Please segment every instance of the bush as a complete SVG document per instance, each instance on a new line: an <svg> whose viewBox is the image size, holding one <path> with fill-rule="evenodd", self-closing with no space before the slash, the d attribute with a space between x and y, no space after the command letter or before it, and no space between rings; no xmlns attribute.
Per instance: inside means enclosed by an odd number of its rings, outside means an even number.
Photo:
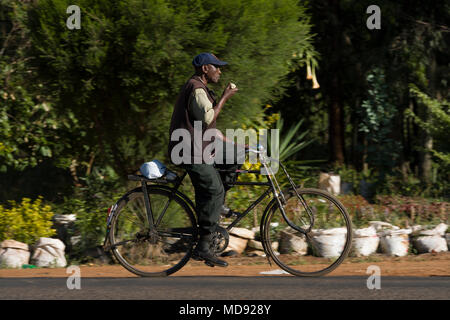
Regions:
<svg viewBox="0 0 450 320"><path fill-rule="evenodd" d="M383 181L380 182L377 187L377 194L388 195L394 194L411 197L418 197L437 198L443 200L449 201L450 191L449 174L445 167L440 166L433 162L432 175L430 183L423 183L408 167L404 174L399 168L395 168L392 172L384 177Z"/></svg>
<svg viewBox="0 0 450 320"><path fill-rule="evenodd" d="M213 90L222 91L226 83L234 78L243 94L233 96L233 108L224 108L218 120L218 128L234 128L239 125L237 118L249 123L262 121L264 113L261 107L266 101L276 100L286 88L279 82L293 69L301 67L307 58L314 59L317 55L313 49L310 17L305 5L296 0L275 1L270 0L220 1L127 0L113 1L114 5L108 0L81 0L76 2L83 9L82 28L74 32L66 27L65 20L61 18L70 2L66 0L44 0L40 1L18 1L19 13L13 16L28 36L26 48L18 55L33 72L24 76L30 83L46 84L35 94L53 102L49 115L56 118L59 131L49 137L51 149L45 143L44 155L51 154L59 160L76 159L80 164L89 162L94 153L96 164L110 164L122 174L132 170L144 160L166 155L170 119L174 101L182 85L192 74L192 58L200 52L212 50L222 59L231 63L221 82ZM5 143L5 147L17 144L11 135Z"/></svg>
<svg viewBox="0 0 450 320"><path fill-rule="evenodd" d="M81 235L81 241L71 249L70 256L73 259L77 259L86 260L85 253L88 249L92 249L103 244L106 233L106 221L108 210L125 192L127 188L121 182L109 166L105 169L94 168L93 172L87 178L79 178L84 182L84 186L76 189L74 197L66 198L62 204L55 207L55 212L59 214L76 214L76 219L74 228L69 236Z"/></svg>
<svg viewBox="0 0 450 320"><path fill-rule="evenodd" d="M437 224L441 222L448 223L448 213L450 209L450 203L448 202L431 200L423 198L417 197L393 196L376 196L377 203L386 207L391 211L402 213L413 224Z"/></svg>
<svg viewBox="0 0 450 320"><path fill-rule="evenodd" d="M33 202L28 198L23 198L20 204L18 204L14 201L9 201L10 208L6 208L0 205L0 241L11 239L29 244L33 244L41 237L52 237L57 232L52 228L52 221L53 213L50 205L42 205L42 196L40 196Z"/></svg>
<svg viewBox="0 0 450 320"><path fill-rule="evenodd" d="M369 225L369 221L375 220L388 222L399 227L407 227L416 224L437 224L441 222L448 223L448 212L450 208L450 203L447 202L435 201L417 197L385 196L376 196L376 204L371 204L361 196L357 195L345 195L338 197L347 210L350 215L355 228L366 227Z"/></svg>
<svg viewBox="0 0 450 320"><path fill-rule="evenodd" d="M375 210L375 206L370 204L365 198L359 195L344 195L339 197L339 199L347 210L351 218L354 228L362 227L367 225L369 221L376 220L386 220L378 216L379 211Z"/></svg>
<svg viewBox="0 0 450 320"><path fill-rule="evenodd" d="M304 161L298 161L290 160L285 163L286 169L294 183L299 186L303 188L317 188L319 185L319 178L321 170L320 166L313 166L315 163L322 162L318 160ZM277 179L279 179L280 184L286 188L290 188L291 187L286 176L281 167L279 170L279 174L277 174Z"/></svg>

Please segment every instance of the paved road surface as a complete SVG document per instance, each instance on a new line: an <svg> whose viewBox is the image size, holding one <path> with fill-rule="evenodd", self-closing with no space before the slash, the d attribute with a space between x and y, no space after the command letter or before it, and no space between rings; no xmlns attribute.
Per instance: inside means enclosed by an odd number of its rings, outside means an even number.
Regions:
<svg viewBox="0 0 450 320"><path fill-rule="evenodd" d="M322 299L358 299L371 300L383 299L446 300L450 299L450 277L381 277L381 289L368 290L367 285L367 277L339 277L305 278L272 276L256 277L201 277L135 278L81 278L81 290L68 290L66 278L0 278L0 299L24 299L28 300L39 299L92 300L96 299L119 300L134 299L157 300L297 300Z"/></svg>

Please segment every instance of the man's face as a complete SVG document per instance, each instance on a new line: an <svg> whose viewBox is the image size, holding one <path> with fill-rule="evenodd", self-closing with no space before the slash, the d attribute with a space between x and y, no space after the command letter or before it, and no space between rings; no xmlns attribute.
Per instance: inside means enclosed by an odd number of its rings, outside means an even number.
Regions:
<svg viewBox="0 0 450 320"><path fill-rule="evenodd" d="M206 71L205 74L207 78L208 82L218 83L221 73L219 66L215 66L215 65L210 64L205 66Z"/></svg>

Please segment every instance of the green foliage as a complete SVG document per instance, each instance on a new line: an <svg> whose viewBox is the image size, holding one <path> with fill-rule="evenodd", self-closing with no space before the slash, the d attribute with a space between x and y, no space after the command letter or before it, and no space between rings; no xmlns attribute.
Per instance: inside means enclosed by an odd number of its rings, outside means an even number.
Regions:
<svg viewBox="0 0 450 320"><path fill-rule="evenodd" d="M6 172L9 166L18 170L23 170L28 167L33 167L44 160L52 157L54 151L51 151L59 148L55 145L54 136L59 125L58 120L54 117L49 116L50 105L46 103L36 103L21 86L15 86L10 90L6 88L14 84L10 82L5 88L5 90L0 90L0 95L3 95L3 104L0 110L0 152L0 160L1 158L0 172Z"/></svg>
<svg viewBox="0 0 450 320"><path fill-rule="evenodd" d="M410 224L420 224L435 225L441 222L448 223L450 206L449 202L433 200L434 199L426 199L422 197L392 196L377 196L376 200L378 204L387 207L392 212L403 213L404 217L407 218Z"/></svg>
<svg viewBox="0 0 450 320"><path fill-rule="evenodd" d="M361 108L358 112L361 120L359 126L359 130L365 133L367 140L367 163L381 171L382 174L394 167L395 164L401 150L399 142L394 140L391 136L393 128L393 120L397 112L396 107L389 102L387 87L383 70L375 68L367 77L367 81L369 86L367 99L362 103Z"/></svg>
<svg viewBox="0 0 450 320"><path fill-rule="evenodd" d="M111 168L100 169L95 167L92 174L85 178L83 178L85 186L77 189L75 196L70 198L65 198L62 204L55 206L55 212L59 214L71 214L76 213L77 217L72 235L81 235L81 241L74 249L74 253L78 255L82 254L85 250L90 249L102 244L106 233L106 220L109 208L126 192L126 188L120 182L114 173Z"/></svg>
<svg viewBox="0 0 450 320"><path fill-rule="evenodd" d="M360 172L358 176L358 177L360 181L364 181L368 183L375 183L379 182L379 175L375 168L367 168L367 169Z"/></svg>
<svg viewBox="0 0 450 320"><path fill-rule="evenodd" d="M26 53L35 57L29 66L36 67L38 78L46 82L42 92L54 101L54 112L68 118L71 114L76 125L67 129L68 135L77 137L70 144L71 155L80 163L88 163L94 153L97 164L110 164L121 176L134 169L146 159L166 156L170 117L175 100L181 86L193 72L191 61L197 53L211 51L230 64L223 71L222 89L229 80L234 80L241 90L232 100L219 119L219 127L241 126L236 119L252 122L262 120L264 101L274 98L284 90L279 81L292 67L293 52L297 62L315 58L311 43L309 18L304 9L293 0L274 1L207 1L167 1L127 0L112 2L105 0L82 0L77 3L82 11L81 30L69 30L65 25L66 7L72 3L68 0L43 0L26 7L26 14L20 21L26 30L31 30L31 47Z"/></svg>
<svg viewBox="0 0 450 320"><path fill-rule="evenodd" d="M319 184L319 176L322 168L313 165L325 161L317 160L305 161L295 160L291 160L284 163L286 169L294 183L298 186L306 188L317 188ZM286 176L281 168L280 168L276 177L277 177L279 183L282 188L292 188Z"/></svg>
<svg viewBox="0 0 450 320"><path fill-rule="evenodd" d="M351 218L355 228L360 228L369 226L369 221L384 221L400 227L408 227L417 224L423 224L428 225L437 224L441 222L448 223L448 212L450 208L450 203L446 202L426 199L419 197L391 196L376 196L375 203L371 204L360 195L344 195L338 197L347 210Z"/></svg>
<svg viewBox="0 0 450 320"><path fill-rule="evenodd" d="M309 132L309 130L306 130L298 135L298 131L303 123L303 118L296 124L292 126L284 133L283 128L284 121L280 116L276 123L275 129L279 131L279 141L275 138L275 148L278 148L279 152L278 158L280 161L284 161L294 155L301 150L305 148L316 139L310 139L305 141L305 137ZM269 134L268 140L268 144L272 147L272 138Z"/></svg>
<svg viewBox="0 0 450 320"><path fill-rule="evenodd" d="M51 218L53 217L53 212L51 206L43 204L42 197L39 197L33 201L28 198L23 198L19 204L14 201L9 201L9 208L0 205L0 241L11 239L32 245L41 237L51 237L56 233L52 226Z"/></svg>
<svg viewBox="0 0 450 320"><path fill-rule="evenodd" d="M15 3L17 1L3 1L0 5L0 18L2 24L9 27L4 29L9 33L0 36L0 159L0 172L6 172L8 167L22 170L28 167L33 167L43 160L52 157L59 147L55 144L55 138L58 134L58 129L61 125L61 121L53 111L52 105L48 101L48 99L39 93L43 86L41 81L31 81L36 72L27 65L31 57L26 57L25 52L29 46L29 33L21 28L17 20L22 13Z"/></svg>
<svg viewBox="0 0 450 320"><path fill-rule="evenodd" d="M442 150L431 149L430 152L443 163L446 167L450 168L450 150L448 147L448 129L450 126L450 103L446 100L439 101L441 100L431 98L431 97L419 90L417 86L410 84L410 93L415 97L419 99L420 103L426 106L429 112L429 118L425 121L415 114L410 110L405 111L406 115L414 119L415 123L428 132L437 140L438 146Z"/></svg>
<svg viewBox="0 0 450 320"><path fill-rule="evenodd" d="M356 186L360 176L356 169L351 166L343 165L339 166L339 165L332 170L341 176L340 177L342 182L352 183Z"/></svg>
<svg viewBox="0 0 450 320"><path fill-rule="evenodd" d="M410 172L403 173L396 169L391 173L385 176L385 178L377 187L377 194L382 195L393 195L432 198L437 199L441 199L447 201L449 200L450 184L449 179L443 179L440 177L444 177L449 174L445 167L434 163L432 173L432 178L430 184L424 185L422 182L417 176Z"/></svg>
<svg viewBox="0 0 450 320"><path fill-rule="evenodd" d="M414 175L410 174L405 177L399 178L393 175L387 176L386 181L385 187L388 191L384 194L394 194L414 196L418 196L425 190L423 190L421 181Z"/></svg>

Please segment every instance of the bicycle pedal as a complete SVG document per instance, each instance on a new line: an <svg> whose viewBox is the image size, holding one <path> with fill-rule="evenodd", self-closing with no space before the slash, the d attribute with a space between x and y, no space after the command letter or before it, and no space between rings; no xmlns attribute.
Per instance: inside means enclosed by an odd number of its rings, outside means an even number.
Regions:
<svg viewBox="0 0 450 320"><path fill-rule="evenodd" d="M223 215L225 218L238 217L239 217L240 213L235 211L229 210L227 214Z"/></svg>
<svg viewBox="0 0 450 320"><path fill-rule="evenodd" d="M205 260L201 257L195 252L194 251L191 257L191 259L195 260L196 261L201 261Z"/></svg>
<svg viewBox="0 0 450 320"><path fill-rule="evenodd" d="M201 257L197 256L193 256L190 258L196 261L203 261L203 259Z"/></svg>
<svg viewBox="0 0 450 320"><path fill-rule="evenodd" d="M210 267L214 267L216 266L212 263L208 261L203 262L208 266Z"/></svg>

